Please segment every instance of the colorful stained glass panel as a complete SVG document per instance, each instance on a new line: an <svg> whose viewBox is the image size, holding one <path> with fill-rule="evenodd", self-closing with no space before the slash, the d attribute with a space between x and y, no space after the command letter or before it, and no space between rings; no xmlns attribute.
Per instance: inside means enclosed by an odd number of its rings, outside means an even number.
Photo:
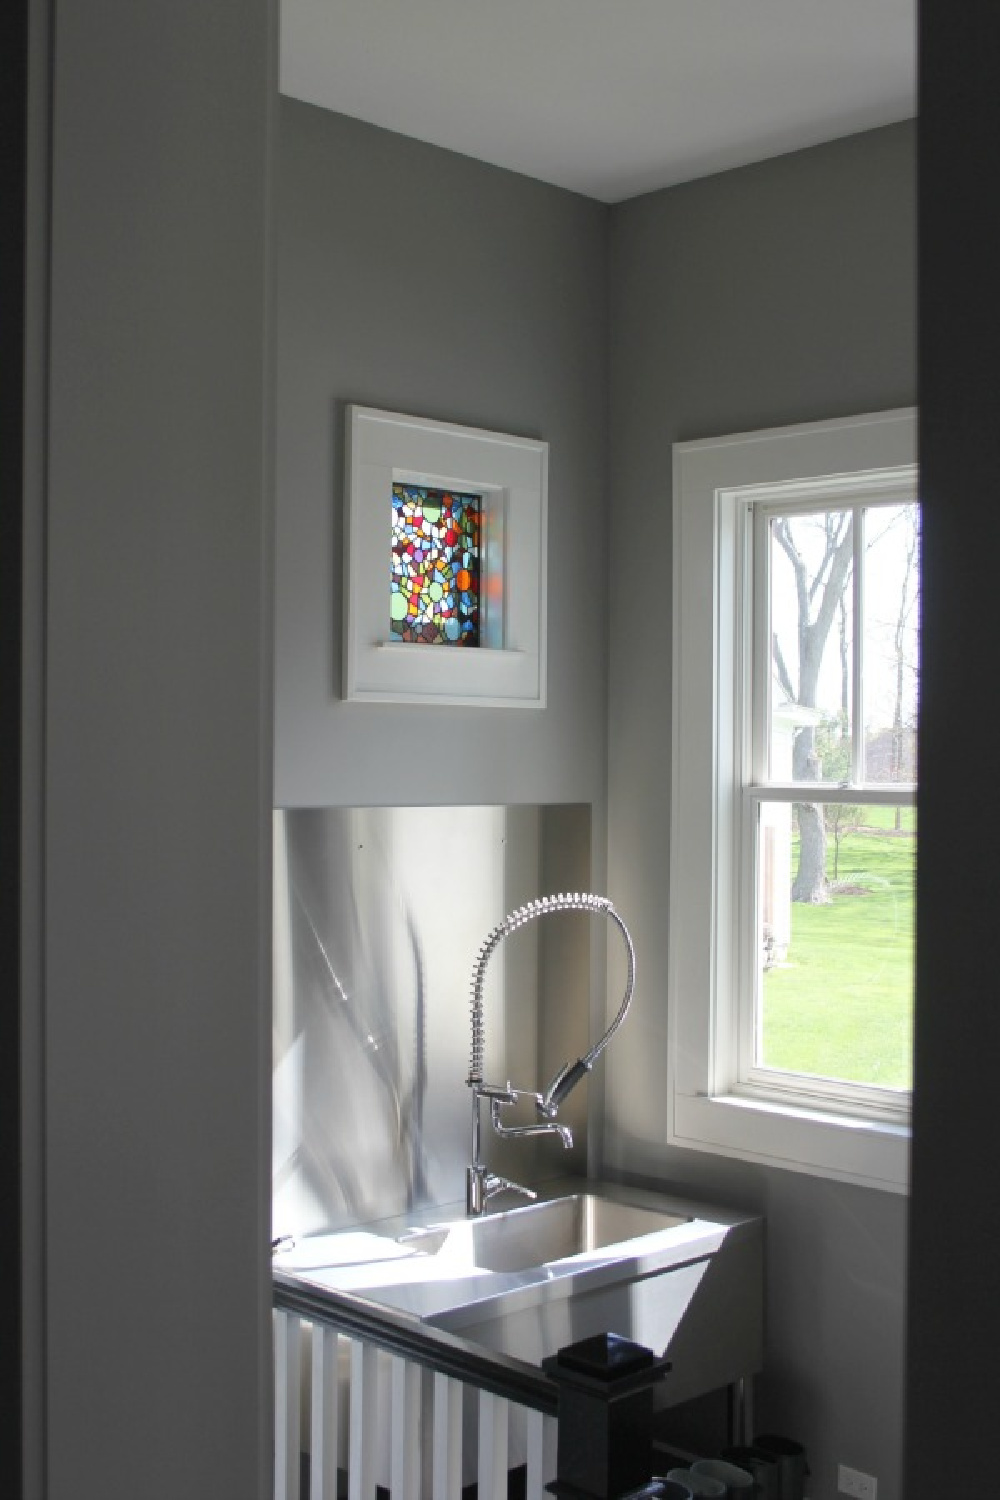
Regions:
<svg viewBox="0 0 1000 1500"><path fill-rule="evenodd" d="M482 501L480 496L394 482L392 497L392 551L390 585L390 633L393 640L431 644L478 646L480 618L480 542Z"/></svg>

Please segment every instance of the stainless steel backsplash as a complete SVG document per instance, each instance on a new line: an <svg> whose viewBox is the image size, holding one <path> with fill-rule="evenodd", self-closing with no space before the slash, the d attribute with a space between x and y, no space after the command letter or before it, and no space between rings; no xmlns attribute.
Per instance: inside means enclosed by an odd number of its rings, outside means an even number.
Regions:
<svg viewBox="0 0 1000 1500"><path fill-rule="evenodd" d="M300 1234L462 1199L469 1148L469 982L479 945L509 910L548 891L590 889L590 807L399 807L278 810L274 817L273 1232ZM602 974L603 925L574 912L529 925L501 945L490 962L485 999L487 1079L541 1089L561 1063L580 1056L588 1044L592 975ZM586 1088L569 1098L561 1117L575 1129L576 1145L567 1153L552 1139L504 1143L485 1133L487 1161L520 1181L586 1169Z"/></svg>

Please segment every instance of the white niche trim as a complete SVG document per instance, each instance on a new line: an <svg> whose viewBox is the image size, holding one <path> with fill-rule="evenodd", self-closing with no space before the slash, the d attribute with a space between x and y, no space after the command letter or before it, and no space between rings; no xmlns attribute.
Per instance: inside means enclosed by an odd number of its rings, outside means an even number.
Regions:
<svg viewBox="0 0 1000 1500"><path fill-rule="evenodd" d="M344 697L353 701L430 703L486 707L544 707L546 699L546 624L548 443L349 404L346 435ZM480 645L473 647L428 645L390 640L391 499L394 482L477 494L482 497Z"/></svg>

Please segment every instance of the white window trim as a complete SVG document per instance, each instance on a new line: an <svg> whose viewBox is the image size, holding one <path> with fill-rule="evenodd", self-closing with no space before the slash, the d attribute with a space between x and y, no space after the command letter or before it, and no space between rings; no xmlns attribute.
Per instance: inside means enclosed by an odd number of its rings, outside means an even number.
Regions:
<svg viewBox="0 0 1000 1500"><path fill-rule="evenodd" d="M736 1092L735 978L740 914L737 882L717 878L732 861L734 822L742 813L735 771L740 762L742 726L736 720L737 689L745 668L741 644L744 550L738 545L739 495L749 488L801 483L805 489L822 477L826 494L838 476L866 475L878 486L894 471L916 463L916 412L909 409L674 445L672 800L671 804L668 1110L668 1143L897 1191L907 1191L910 1130L906 1125L783 1100L778 1090L768 1099Z"/></svg>
<svg viewBox="0 0 1000 1500"><path fill-rule="evenodd" d="M350 701L409 703L483 707L545 708L546 701L547 553L548 444L542 441L349 404L346 419L344 698ZM392 485L395 481L480 494L486 514L483 597L498 596L488 607L481 647L455 649L389 639L389 595Z"/></svg>

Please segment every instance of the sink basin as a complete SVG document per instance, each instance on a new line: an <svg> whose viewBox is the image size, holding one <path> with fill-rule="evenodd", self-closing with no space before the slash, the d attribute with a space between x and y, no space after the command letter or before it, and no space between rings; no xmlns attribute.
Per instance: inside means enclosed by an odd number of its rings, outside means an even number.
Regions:
<svg viewBox="0 0 1000 1500"><path fill-rule="evenodd" d="M479 1218L468 1218L399 1236L397 1243L415 1251L445 1257L457 1267L496 1272L516 1272L606 1250L689 1221L688 1217L621 1203L589 1193L578 1193Z"/></svg>

